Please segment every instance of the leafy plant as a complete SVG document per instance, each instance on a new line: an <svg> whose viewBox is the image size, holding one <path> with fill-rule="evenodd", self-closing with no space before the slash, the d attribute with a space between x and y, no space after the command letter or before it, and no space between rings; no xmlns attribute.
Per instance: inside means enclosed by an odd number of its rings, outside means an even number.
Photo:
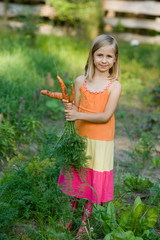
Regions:
<svg viewBox="0 0 160 240"><path fill-rule="evenodd" d="M143 178L143 177L139 175L136 177L132 177L131 174L127 173L129 174L126 174L124 181L124 183L130 191L146 192L148 190L153 186L153 183L147 178Z"/></svg>
<svg viewBox="0 0 160 240"><path fill-rule="evenodd" d="M101 0L82 0L84 1L79 0L75 1L63 0L56 1L52 0L46 0L55 8L56 12L56 19L58 23L62 22L62 23L67 25L65 26L71 26L78 29L79 33L83 35L91 36L92 38L96 36L102 23L102 15ZM93 27L94 24L94 29Z"/></svg>
<svg viewBox="0 0 160 240"><path fill-rule="evenodd" d="M151 154L151 150L152 150L154 145L153 142L153 138L151 134L147 132L142 132L141 138L139 140L136 146L135 147L134 151L133 153L135 158L138 157L140 158L142 162L142 166L144 167L148 162Z"/></svg>
<svg viewBox="0 0 160 240"><path fill-rule="evenodd" d="M8 122L6 121L0 124L0 156L3 157L3 156L7 157L8 155L12 155L13 153L13 155L17 153L16 140L15 141L16 137L16 135L15 128Z"/></svg>
<svg viewBox="0 0 160 240"><path fill-rule="evenodd" d="M155 105L158 106L160 105L160 85L159 84L155 86L151 91L152 98Z"/></svg>
<svg viewBox="0 0 160 240"><path fill-rule="evenodd" d="M116 32L124 32L125 30L125 28L121 21L120 17L119 19L117 25L113 27L113 30Z"/></svg>
<svg viewBox="0 0 160 240"><path fill-rule="evenodd" d="M4 216L1 219L1 231L5 233L8 228L8 226L13 227L18 219L36 219L38 222L43 221L46 225L47 220L47 216L53 216L58 214L56 209L59 208L58 212L62 211L61 207L58 203L58 201L61 201L61 191L57 187L58 175L57 168L55 168L55 159L41 159L37 157L32 157L31 161L21 160L17 158L11 159L9 166L5 169L3 177L0 180L0 196L1 216ZM63 200L65 203L66 199L64 196ZM19 158L24 156L20 155Z"/></svg>
<svg viewBox="0 0 160 240"><path fill-rule="evenodd" d="M158 123L158 119L154 116L153 115L149 115L146 120L144 124L141 124L140 128L141 127L143 131L151 131L156 124Z"/></svg>
<svg viewBox="0 0 160 240"><path fill-rule="evenodd" d="M30 46L33 47L35 46L35 42L38 30L39 29L38 24L39 21L38 16L35 15L26 9L25 13L22 19L22 17L20 18L19 16L19 20L22 22L22 26L21 28L17 28L16 31L22 38L26 37L25 38L29 39L30 43ZM15 31L14 29L11 30Z"/></svg>
<svg viewBox="0 0 160 240"><path fill-rule="evenodd" d="M123 210L120 215L117 212L113 202L109 202L107 208L107 212L104 207L100 207L101 213L101 218L104 233L106 235L104 239L107 240L116 240L114 239L121 240L131 240L129 239L138 240L143 240L143 236L147 235L148 237L150 234L150 230L153 229L153 228L156 223L158 219L158 211L155 207L151 207L144 204L142 202L139 196L135 199L133 206L127 205L126 210Z"/></svg>
<svg viewBox="0 0 160 240"><path fill-rule="evenodd" d="M19 121L14 123L15 124L15 128L17 137L21 138L19 140L19 141L22 140L20 141L27 142L29 140L33 140L33 139L37 133L37 132L40 128L41 125L42 127L42 125L39 120L38 120L35 118L31 116L26 116L22 118ZM29 139L26 138L29 137Z"/></svg>
<svg viewBox="0 0 160 240"><path fill-rule="evenodd" d="M68 122L70 121L66 122L64 130L62 134L59 138L51 154L52 157L56 157L56 162L57 166L61 169L62 168L69 173L70 172L72 168L81 173L85 171L85 167L87 167L87 161L90 157L86 155L86 139L82 137L78 134L76 128L75 130L74 122Z"/></svg>
<svg viewBox="0 0 160 240"><path fill-rule="evenodd" d="M149 170L152 170L154 168L160 168L160 158L159 160L158 156L156 156L151 159L151 164L149 168Z"/></svg>

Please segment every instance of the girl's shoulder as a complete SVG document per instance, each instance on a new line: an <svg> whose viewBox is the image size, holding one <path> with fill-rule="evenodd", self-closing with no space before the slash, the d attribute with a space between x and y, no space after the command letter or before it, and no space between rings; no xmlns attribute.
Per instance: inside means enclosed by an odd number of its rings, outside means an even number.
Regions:
<svg viewBox="0 0 160 240"><path fill-rule="evenodd" d="M110 86L109 90L111 90L108 92L112 93L110 92L121 92L122 88L122 87L121 83L117 80L114 80Z"/></svg>
<svg viewBox="0 0 160 240"><path fill-rule="evenodd" d="M82 75L78 76L75 80L75 85L77 88L81 88L86 78L86 76L85 75Z"/></svg>
<svg viewBox="0 0 160 240"><path fill-rule="evenodd" d="M118 80L114 80L111 85L114 89L115 88L121 89L121 87L122 87L120 82Z"/></svg>

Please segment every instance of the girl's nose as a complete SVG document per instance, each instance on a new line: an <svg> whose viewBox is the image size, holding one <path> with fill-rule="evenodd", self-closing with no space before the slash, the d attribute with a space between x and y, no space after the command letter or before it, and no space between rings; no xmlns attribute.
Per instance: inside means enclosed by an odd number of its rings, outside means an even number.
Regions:
<svg viewBox="0 0 160 240"><path fill-rule="evenodd" d="M106 57L103 57L102 60L103 64L104 63L107 61Z"/></svg>

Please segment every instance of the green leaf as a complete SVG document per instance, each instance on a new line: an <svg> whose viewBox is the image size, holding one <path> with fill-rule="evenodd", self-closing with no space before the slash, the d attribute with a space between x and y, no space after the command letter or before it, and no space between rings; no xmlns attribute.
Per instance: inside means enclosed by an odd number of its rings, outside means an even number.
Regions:
<svg viewBox="0 0 160 240"><path fill-rule="evenodd" d="M117 228L115 232L113 232L112 236L114 240L125 240L125 234L122 228L118 227L120 228Z"/></svg>
<svg viewBox="0 0 160 240"><path fill-rule="evenodd" d="M103 240L112 240L111 235L111 233L110 233L106 235Z"/></svg>
<svg viewBox="0 0 160 240"><path fill-rule="evenodd" d="M113 202L109 202L107 209L107 214L110 215L110 216L115 218L115 213L116 215L115 208Z"/></svg>
<svg viewBox="0 0 160 240"><path fill-rule="evenodd" d="M140 218L142 215L144 207L140 197L139 196L135 199L133 207L133 217L136 219Z"/></svg>
<svg viewBox="0 0 160 240"><path fill-rule="evenodd" d="M142 182L142 178L139 174L137 178L137 184L141 184Z"/></svg>
<svg viewBox="0 0 160 240"><path fill-rule="evenodd" d="M135 237L133 232L132 231L128 231L126 232L125 233L125 240L135 240Z"/></svg>
<svg viewBox="0 0 160 240"><path fill-rule="evenodd" d="M119 225L123 228L126 229L132 229L133 221L133 216L131 210L127 209L129 210L124 211L121 216L119 221Z"/></svg>
<svg viewBox="0 0 160 240"><path fill-rule="evenodd" d="M147 213L146 216L147 223L147 227L152 228L156 223L158 219L158 210L155 208L150 208Z"/></svg>
<svg viewBox="0 0 160 240"><path fill-rule="evenodd" d="M109 224L108 224L112 230L116 228L117 223L116 222L116 213L115 208L113 202L109 202L107 209L108 220Z"/></svg>
<svg viewBox="0 0 160 240"><path fill-rule="evenodd" d="M103 221L102 227L103 229L104 234L109 234L107 233L111 232L110 223L107 221Z"/></svg>
<svg viewBox="0 0 160 240"><path fill-rule="evenodd" d="M108 220L109 217L108 216L107 212L102 212L101 214L102 220L105 220L103 221Z"/></svg>

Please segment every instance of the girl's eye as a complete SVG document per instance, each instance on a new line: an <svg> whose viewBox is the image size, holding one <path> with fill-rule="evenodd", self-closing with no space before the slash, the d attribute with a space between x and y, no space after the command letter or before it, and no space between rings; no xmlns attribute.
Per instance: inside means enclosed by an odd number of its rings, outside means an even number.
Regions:
<svg viewBox="0 0 160 240"><path fill-rule="evenodd" d="M110 58L112 58L112 56L110 55L107 56Z"/></svg>
<svg viewBox="0 0 160 240"><path fill-rule="evenodd" d="M99 54L97 55L101 57L102 55L103 54Z"/></svg>

